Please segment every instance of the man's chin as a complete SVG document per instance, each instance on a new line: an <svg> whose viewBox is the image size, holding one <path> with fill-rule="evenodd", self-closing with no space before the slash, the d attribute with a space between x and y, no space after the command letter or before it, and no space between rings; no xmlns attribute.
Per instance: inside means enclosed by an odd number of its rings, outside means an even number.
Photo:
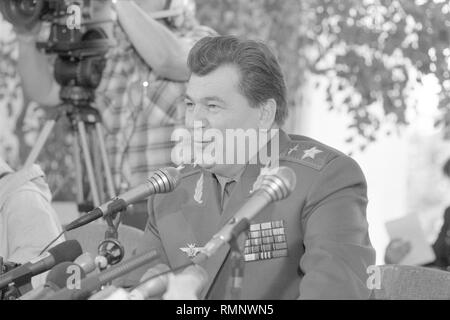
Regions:
<svg viewBox="0 0 450 320"><path fill-rule="evenodd" d="M212 170L216 167L216 163L210 162L204 162L200 163L197 163L198 166L204 169L210 171L214 171Z"/></svg>

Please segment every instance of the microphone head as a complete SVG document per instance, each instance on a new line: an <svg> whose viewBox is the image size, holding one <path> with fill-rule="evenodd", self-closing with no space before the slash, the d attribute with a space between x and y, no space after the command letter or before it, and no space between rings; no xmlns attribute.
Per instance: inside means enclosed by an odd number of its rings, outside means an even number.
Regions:
<svg viewBox="0 0 450 320"><path fill-rule="evenodd" d="M152 175L148 180L153 186L155 189L156 193L167 193L173 191L178 185L180 181L180 172L175 168L171 167L162 168L154 171Z"/></svg>
<svg viewBox="0 0 450 320"><path fill-rule="evenodd" d="M88 274L96 269L96 265L91 253L87 252L85 252L75 259L74 262L75 263L81 267L86 274Z"/></svg>
<svg viewBox="0 0 450 320"><path fill-rule="evenodd" d="M83 253L80 243L76 240L68 240L61 243L49 249L48 251L54 258L56 264L63 262L69 261L73 261L79 256Z"/></svg>
<svg viewBox="0 0 450 320"><path fill-rule="evenodd" d="M275 173L270 175L265 175L263 178L260 189L266 192L269 196L272 201L278 201L283 199L290 195L291 192L295 189L296 185L296 177L295 173L291 168L282 166L284 167L279 167Z"/></svg>
<svg viewBox="0 0 450 320"><path fill-rule="evenodd" d="M75 273L77 269L80 273L80 279L85 278L85 272L80 266L75 263L71 262L62 262L57 265L53 268L51 270L48 274L46 280L45 287L51 288L55 291L59 290L67 286L67 281L69 277L74 275L74 271Z"/></svg>

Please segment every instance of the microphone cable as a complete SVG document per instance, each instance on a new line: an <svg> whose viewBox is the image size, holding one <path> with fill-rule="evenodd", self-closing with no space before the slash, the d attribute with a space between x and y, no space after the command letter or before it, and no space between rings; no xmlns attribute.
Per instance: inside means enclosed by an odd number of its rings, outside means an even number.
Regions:
<svg viewBox="0 0 450 320"><path fill-rule="evenodd" d="M44 248L39 254L39 256L43 254L44 252L48 250L50 246L56 242L63 234L65 234L66 231L64 230L54 239L45 247Z"/></svg>

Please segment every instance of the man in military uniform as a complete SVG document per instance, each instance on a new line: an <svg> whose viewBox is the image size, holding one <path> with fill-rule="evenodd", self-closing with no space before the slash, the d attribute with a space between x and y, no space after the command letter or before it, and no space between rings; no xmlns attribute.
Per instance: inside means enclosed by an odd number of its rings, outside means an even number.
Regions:
<svg viewBox="0 0 450 320"><path fill-rule="evenodd" d="M238 239L245 261L241 295L242 299L367 299L371 295L366 285L367 276L366 269L375 262L375 253L370 243L366 213L367 198L365 177L356 162L342 153L307 137L288 135L280 129L278 134L266 147L275 142L279 145L279 165L291 168L296 174L296 187L286 199L272 203L264 208L251 223L249 230ZM191 73L186 96L186 129L194 130L194 121L200 121L203 129L213 128L223 132L227 129L262 130L280 128L287 115L285 83L277 60L264 44L231 36L204 37L190 51L188 62ZM161 260L173 269L187 264L251 196L258 177L268 163L233 164L203 163L185 166L179 186L170 194L152 196L148 201L149 219L139 252L155 248L161 253ZM203 265L210 279L199 298L226 299L230 297L230 246L223 247ZM212 141L193 141L203 147Z"/></svg>

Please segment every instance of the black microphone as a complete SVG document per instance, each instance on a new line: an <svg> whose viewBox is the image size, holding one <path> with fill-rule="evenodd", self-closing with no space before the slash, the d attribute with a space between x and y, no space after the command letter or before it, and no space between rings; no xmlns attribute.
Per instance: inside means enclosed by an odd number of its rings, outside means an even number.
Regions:
<svg viewBox="0 0 450 320"><path fill-rule="evenodd" d="M18 300L39 300L48 297L52 294L63 288L65 288L70 277L78 270L80 279L85 278L86 274L85 270L79 265L73 262L63 262L54 267L47 275L45 284L34 289L21 296Z"/></svg>
<svg viewBox="0 0 450 320"><path fill-rule="evenodd" d="M220 231L214 235L210 241L206 244L200 253L193 258L193 262L197 264L202 263L212 255L223 245L229 242L232 238L236 238L240 233L247 229L250 221L257 216L262 209L272 202L284 199L295 189L296 183L296 176L294 171L288 167L279 167L274 174L263 176L261 185L251 197L236 213Z"/></svg>
<svg viewBox="0 0 450 320"><path fill-rule="evenodd" d="M82 248L78 241L74 240L68 240L55 246L36 258L14 269L7 273L0 276L0 289L4 288L10 283L14 282L15 286L21 286L30 281L31 277L46 271L58 264L67 261L72 261L82 254Z"/></svg>
<svg viewBox="0 0 450 320"><path fill-rule="evenodd" d="M66 288L59 291L47 299L52 300L80 300L88 298L91 293L101 288L101 286L121 276L138 268L159 258L158 250L152 250L139 256L134 257L120 264L113 266L98 274L87 277L80 282L79 289Z"/></svg>
<svg viewBox="0 0 450 320"><path fill-rule="evenodd" d="M154 172L150 178L148 178L147 182L136 187L103 204L77 219L72 222L65 227L65 231L69 231L89 223L104 216L116 213L126 209L131 204L144 199L154 194L161 193L167 193L173 191L178 186L180 178L180 173L176 168L168 167L167 168L159 169Z"/></svg>

